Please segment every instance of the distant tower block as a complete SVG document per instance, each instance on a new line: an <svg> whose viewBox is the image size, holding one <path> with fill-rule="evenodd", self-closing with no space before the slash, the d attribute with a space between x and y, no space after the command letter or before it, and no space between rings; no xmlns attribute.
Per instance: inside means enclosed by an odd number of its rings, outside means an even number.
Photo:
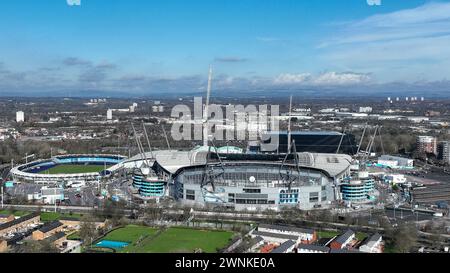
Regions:
<svg viewBox="0 0 450 273"><path fill-rule="evenodd" d="M409 97L406 97L405 100L408 101L409 101Z"/></svg>
<svg viewBox="0 0 450 273"><path fill-rule="evenodd" d="M16 122L24 122L25 118L24 120L24 113L23 111L20 111L16 112Z"/></svg>
<svg viewBox="0 0 450 273"><path fill-rule="evenodd" d="M400 99L398 96L396 99L397 102L401 100Z"/></svg>
<svg viewBox="0 0 450 273"><path fill-rule="evenodd" d="M391 97L389 97L387 98L388 102L391 102Z"/></svg>
<svg viewBox="0 0 450 273"><path fill-rule="evenodd" d="M109 109L107 111L107 120L112 120L112 111L113 110Z"/></svg>
<svg viewBox="0 0 450 273"><path fill-rule="evenodd" d="M425 99L424 97L421 97L421 98L422 103Z"/></svg>

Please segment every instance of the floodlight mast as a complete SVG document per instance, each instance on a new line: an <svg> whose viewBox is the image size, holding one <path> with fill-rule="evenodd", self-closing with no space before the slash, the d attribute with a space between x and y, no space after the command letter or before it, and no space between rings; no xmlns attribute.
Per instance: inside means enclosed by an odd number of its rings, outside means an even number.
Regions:
<svg viewBox="0 0 450 273"><path fill-rule="evenodd" d="M291 150L291 124L292 108L292 94L290 97L289 110L289 114L288 127L288 131L287 150L289 154Z"/></svg>
<svg viewBox="0 0 450 273"><path fill-rule="evenodd" d="M213 71L212 66L210 66L209 71L208 81L207 90L206 104L205 105L203 121L203 145L204 147L208 146L208 123L209 117L208 119L209 111L209 107L211 90L212 82L212 75Z"/></svg>

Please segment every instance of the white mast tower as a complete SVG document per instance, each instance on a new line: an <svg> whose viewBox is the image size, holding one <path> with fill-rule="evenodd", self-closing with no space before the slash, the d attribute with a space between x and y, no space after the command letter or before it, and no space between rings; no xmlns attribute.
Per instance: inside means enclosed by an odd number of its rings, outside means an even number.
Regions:
<svg viewBox="0 0 450 273"><path fill-rule="evenodd" d="M212 66L210 66L209 71L208 81L207 92L206 102L205 106L203 122L203 146L206 147L208 146L208 123L209 117L208 119L209 112L208 110L209 106L211 90L212 77L213 69L212 71Z"/></svg>

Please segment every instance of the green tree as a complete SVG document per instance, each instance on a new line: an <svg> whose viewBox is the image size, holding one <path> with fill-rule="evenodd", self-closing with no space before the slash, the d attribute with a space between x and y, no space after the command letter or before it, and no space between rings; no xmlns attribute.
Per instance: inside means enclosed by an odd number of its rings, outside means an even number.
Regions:
<svg viewBox="0 0 450 273"><path fill-rule="evenodd" d="M85 217L84 215L81 221L79 233L80 237L85 245L91 245L96 237L97 235L97 231L94 218L90 215L86 215Z"/></svg>

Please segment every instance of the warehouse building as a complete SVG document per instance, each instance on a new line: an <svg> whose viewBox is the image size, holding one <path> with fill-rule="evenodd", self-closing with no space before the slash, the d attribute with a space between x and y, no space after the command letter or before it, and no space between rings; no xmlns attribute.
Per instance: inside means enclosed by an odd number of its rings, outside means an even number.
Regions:
<svg viewBox="0 0 450 273"><path fill-rule="evenodd" d="M414 160L412 159L402 157L387 155L382 155L382 156L378 158L378 164L384 166L397 169L398 168L403 168L407 169L415 167L414 166Z"/></svg>

